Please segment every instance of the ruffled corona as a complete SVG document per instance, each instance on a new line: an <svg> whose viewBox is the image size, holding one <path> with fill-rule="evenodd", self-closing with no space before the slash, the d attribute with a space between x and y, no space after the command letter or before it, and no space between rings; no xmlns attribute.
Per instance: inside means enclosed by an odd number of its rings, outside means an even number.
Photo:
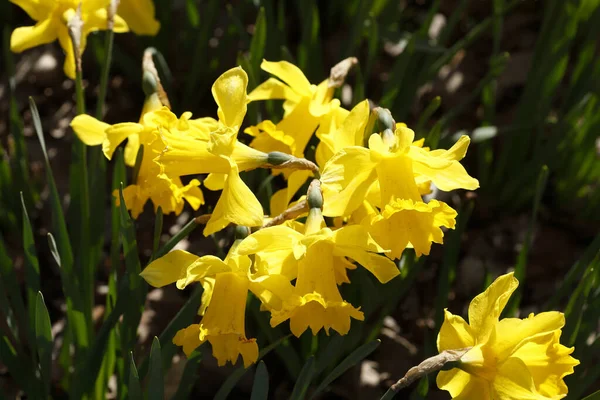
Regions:
<svg viewBox="0 0 600 400"><path fill-rule="evenodd" d="M381 214L376 214L367 222L370 226L369 232L373 237L383 248L392 250L387 255L393 259L400 258L403 251L410 243L418 256L425 254L429 254L432 242L442 244L443 240L443 232L440 227L455 228L456 211L446 204L435 199L427 203L399 199L386 204Z"/></svg>
<svg viewBox="0 0 600 400"><path fill-rule="evenodd" d="M565 397L568 390L563 380L565 376L573 373L573 368L580 363L570 355L573 349L561 345L559 341L562 328L565 322L564 315L559 312L544 312L537 315L530 314L526 319L510 318L499 320L500 315L518 284L512 273L497 278L485 292L475 297L469 307L469 324L462 318L445 311L445 319L437 339L437 346L439 351L472 347L460 360L457 367L448 371L441 371L437 378L438 387L448 391L453 398L470 399L505 399L509 400L526 399L555 399Z"/></svg>
<svg viewBox="0 0 600 400"><path fill-rule="evenodd" d="M235 252L244 255L255 255L259 263L257 274L275 274L288 280L272 281L269 290L273 305L265 308L271 311L271 325L275 326L289 319L292 333L299 337L309 326L315 335L322 328L328 332L332 329L343 335L349 331L351 318L363 320L363 313L342 298L337 285L349 281L346 273L346 269L353 269L348 264L347 258L356 261L372 273L383 283L388 282L400 273L394 263L384 256L377 253L385 252L371 237L363 226L349 226L333 231L328 228L323 228L323 219L319 209L311 209L303 233L284 225L271 227L262 229L244 239ZM294 287L288 282L296 278Z"/></svg>
<svg viewBox="0 0 600 400"><path fill-rule="evenodd" d="M180 290L195 282L201 283L205 290L203 294L201 312L203 318L200 324L193 324L177 333L173 342L182 347L187 356L197 347L206 341L211 344L214 356L220 365L225 365L227 361L235 363L241 353L246 368L258 359L258 348L255 339L248 339L245 334L245 309L248 292L251 288L250 274L251 260L246 256L241 256L235 252L240 241L236 241L224 261L212 256L199 257L182 250L176 250L152 262L140 275L151 285L159 287L175 283ZM256 289L258 284L252 286Z"/></svg>
<svg viewBox="0 0 600 400"><path fill-rule="evenodd" d="M356 212L365 207L369 212L359 212L365 216L361 222L370 227L370 232L380 245L390 252L389 257L399 258L405 248L412 245L418 254L428 254L432 242L441 243L443 236L440 227L454 228L456 212L443 202L435 201L424 203L420 195L432 181L436 185L441 184L444 190L459 188L475 189L479 182L469 176L457 160L463 157L469 142L468 137L463 137L448 151L442 150L430 151L421 147L422 143L413 144L414 132L399 123L394 135L385 137L374 133L369 139L369 148L350 146L342 148L326 163L321 179L324 198L324 215L335 217L351 217L357 220Z"/></svg>

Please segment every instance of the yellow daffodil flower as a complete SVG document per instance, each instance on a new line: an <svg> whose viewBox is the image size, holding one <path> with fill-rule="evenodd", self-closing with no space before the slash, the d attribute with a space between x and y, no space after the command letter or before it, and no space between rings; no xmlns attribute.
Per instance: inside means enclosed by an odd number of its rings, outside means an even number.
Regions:
<svg viewBox="0 0 600 400"><path fill-rule="evenodd" d="M377 254L384 251L370 236L362 226L348 226L335 231L325 227L323 218L319 208L311 208L303 233L284 225L261 229L244 239L236 251L242 255L257 254L264 273L285 276L287 280L280 280L270 286L269 291L282 302L279 308L271 310L271 325L275 326L289 319L292 333L299 337L309 326L315 335L322 327L328 333L331 328L342 335L349 333L351 318L363 320L363 313L342 298L336 283L347 282L346 271L349 264L346 257L356 261L371 272L384 284L399 274L398 268L387 257ZM295 287L288 282L295 278Z"/></svg>
<svg viewBox="0 0 600 400"><path fill-rule="evenodd" d="M160 136L167 131L174 135L200 136L204 134L204 125L202 120L190 120L191 113L185 113L178 119L166 106L153 111L147 111L160 105L150 98L144 108L144 112L139 123L119 123L112 126L87 115L80 115L74 118L71 125L78 136L86 145L102 145L105 156L110 159L118 146L126 139L131 140L126 149L130 151L127 155L128 164L135 160L140 144L143 145L143 156L135 184L127 186L123 193L127 207L135 219L141 213L146 202L151 199L156 209L160 206L165 214L173 212L177 214L181 213L185 199L194 209L198 209L204 202L203 194L199 188L200 182L194 179L184 186L179 176L165 174L156 160L164 149L165 145Z"/></svg>
<svg viewBox="0 0 600 400"><path fill-rule="evenodd" d="M326 164L321 179L324 197L324 216L348 216L363 205L367 198L372 205L381 208L381 213L372 213L364 223L370 227L370 232L374 238L382 247L391 251L388 255L393 258L399 258L403 250L409 245L413 247L418 255L429 254L431 242L441 242L443 235L440 226L454 228L456 212L444 203L438 201L422 202L418 184L430 181L443 190L462 188L474 190L478 187L478 181L468 175L464 168L458 161L465 155L470 139L464 135L450 150L438 150L432 151L413 145L414 132L401 124L394 134L384 138L376 133L370 136L368 149L360 146L346 147L336 153Z"/></svg>
<svg viewBox="0 0 600 400"><path fill-rule="evenodd" d="M117 12L126 22L131 30L138 35L156 35L160 27L160 23L155 18L155 7L152 0L120 0Z"/></svg>
<svg viewBox="0 0 600 400"><path fill-rule="evenodd" d="M85 48L88 34L95 31L107 29L107 9L111 0L88 0L84 1L74 0L9 0L23 9L34 20L38 22L33 26L16 28L13 32L11 38L11 51L18 53L36 46L49 43L58 40L66 55L64 66L64 72L71 79L75 79L75 56L72 41L69 34L67 25L70 19L75 15L77 9L81 4L81 16L83 23L80 50L82 54ZM120 33L128 31L128 26L124 19L117 14L114 18L114 31Z"/></svg>
<svg viewBox="0 0 600 400"><path fill-rule="evenodd" d="M276 125L269 121L264 121L255 127L249 128L245 132L256 137L250 146L265 152L277 150L302 158L307 144L319 125L322 118L340 107L340 101L333 98L334 88L329 86L327 78L317 86L311 84L298 67L286 61L272 62L263 60L260 68L280 79L270 78L254 89L248 96L250 101L284 99L284 118Z"/></svg>
<svg viewBox="0 0 600 400"><path fill-rule="evenodd" d="M453 398L482 400L493 399L519 400L524 399L561 399L569 392L562 378L574 372L573 368L580 363L570 355L573 350L560 344L561 329L565 323L564 314L554 311L541 313L537 315L530 314L526 319L511 318L499 319L501 313L519 283L511 272L498 278L482 293L474 298L469 307L469 323L459 316L445 310L445 318L437 340L438 351L473 347L458 362L457 367L450 370L439 372L437 379L438 388L449 391Z"/></svg>
<svg viewBox="0 0 600 400"><path fill-rule="evenodd" d="M199 257L182 250L175 250L154 261L144 269L140 275L152 286L161 287L176 282L178 288L182 289L194 282L204 283L205 291L203 298L203 318L199 324L193 324L177 333L172 342L182 347L188 357L193 350L206 341L211 344L214 356L222 367L228 360L235 364L240 354L246 368L258 359L258 346L255 339L247 339L245 332L245 313L246 301L251 284L249 277L251 262L249 257L236 254L235 249L240 241L236 241L224 261L214 256Z"/></svg>
<svg viewBox="0 0 600 400"><path fill-rule="evenodd" d="M222 229L231 223L247 226L261 226L263 219L263 209L255 196L238 175L240 171L253 169L267 163L268 155L237 142L237 135L247 110L248 98L246 92L248 76L240 66L229 70L220 76L212 87L212 94L218 106L218 121L211 119L210 130L201 136L187 137L165 133L161 136L166 146L158 159L167 175L181 176L190 174L211 173L207 179L207 186L213 190L224 189L203 232L207 236Z"/></svg>

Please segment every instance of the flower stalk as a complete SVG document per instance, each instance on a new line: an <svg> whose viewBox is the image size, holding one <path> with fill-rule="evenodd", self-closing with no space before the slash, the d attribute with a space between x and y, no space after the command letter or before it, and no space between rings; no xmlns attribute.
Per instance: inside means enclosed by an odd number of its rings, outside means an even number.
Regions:
<svg viewBox="0 0 600 400"><path fill-rule="evenodd" d="M402 389L407 387L417 380L431 373L444 369L454 368L464 354L465 354L472 348L467 346L467 348L452 350L447 350L440 353L423 361L418 365L409 369L407 373L393 385L388 390L380 400L390 400Z"/></svg>

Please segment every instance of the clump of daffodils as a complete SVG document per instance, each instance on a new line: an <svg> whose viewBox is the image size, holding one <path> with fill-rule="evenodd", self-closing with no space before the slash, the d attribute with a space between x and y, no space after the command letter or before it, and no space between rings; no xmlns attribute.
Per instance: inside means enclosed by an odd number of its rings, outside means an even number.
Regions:
<svg viewBox="0 0 600 400"><path fill-rule="evenodd" d="M67 0L9 0L23 9L35 22L35 26L19 27L13 31L10 42L11 51L18 53L37 46L58 40L65 54L64 71L69 78L75 79L76 59L75 48L69 30L69 25L74 22L76 18L80 18L81 22L79 42L77 46L80 55L85 50L88 35L93 32L107 29L110 23L114 32L121 33L131 30L139 35L155 35L161 26L154 16L155 12L153 0L99 0L95 1Z"/></svg>
<svg viewBox="0 0 600 400"><path fill-rule="evenodd" d="M160 287L175 283L180 290L196 282L204 287L199 321L178 332L172 341L188 355L207 341L220 366L241 357L246 367L257 361L260 352L256 339L246 336L245 311L249 293L259 299L272 327L288 322L291 332L298 337L306 331L348 334L353 320L364 320L360 304L352 304L341 295L340 285L351 284L349 270L365 267L382 285L400 277L397 261L408 247L419 256L429 254L433 243L443 243L444 229L454 229L457 213L447 204L434 198L426 202L423 197L434 186L443 191L459 189L476 190L479 184L460 163L471 143L464 135L448 150L427 148L405 124L395 122L387 110L370 108L366 100L347 111L333 95L340 78L329 78L316 85L310 83L299 68L289 63L263 61L261 68L273 76L247 94L248 76L240 66L224 72L212 85L217 117L193 118L191 113L174 114L159 94L156 81L151 85L139 121L109 125L84 114L75 118L71 124L78 137L89 146L100 146L109 160L118 146L126 140L125 161L139 171L133 184L123 189L124 202L136 219L148 201L166 213L180 214L186 201L195 211L205 203L201 187L222 193L208 216L204 234L208 236L234 224L239 234L224 259L209 255L199 256L177 249L150 263L140 274L151 286ZM438 374L438 385L457 398L558 398L567 393L562 379L578 363L558 341L565 317L554 311L523 319L498 319L517 283L511 274L501 277L472 302L469 311L470 324L448 311L437 342L441 355L436 365L451 361L454 368ZM269 216L239 173L258 168L267 168L287 181L286 187L272 195ZM283 99L283 117L277 122L266 120L242 130L248 102ZM314 162L306 159L307 147L315 135L318 139ZM242 131L251 137L248 145L239 139Z"/></svg>

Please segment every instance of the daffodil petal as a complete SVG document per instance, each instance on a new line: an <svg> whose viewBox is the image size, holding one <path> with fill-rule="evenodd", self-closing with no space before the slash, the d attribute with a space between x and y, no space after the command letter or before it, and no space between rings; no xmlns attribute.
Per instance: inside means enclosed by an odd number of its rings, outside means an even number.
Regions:
<svg viewBox="0 0 600 400"><path fill-rule="evenodd" d="M261 229L246 237L236 249L237 253L244 255L255 254L259 252L271 252L285 250L292 252L292 246L303 238L302 234L284 225L279 225Z"/></svg>
<svg viewBox="0 0 600 400"><path fill-rule="evenodd" d="M265 60L263 60L261 64L261 69L277 77L286 83L297 93L303 96L312 96L311 85L310 83L301 70L296 66L286 61L272 62Z"/></svg>
<svg viewBox="0 0 600 400"><path fill-rule="evenodd" d="M252 101L268 100L281 99L291 100L297 102L300 98L300 96L292 90L289 86L274 78L270 78L258 86L248 95L249 100Z"/></svg>
<svg viewBox="0 0 600 400"><path fill-rule="evenodd" d="M236 67L225 72L216 80L212 87L212 94L218 106L218 112L219 120L225 125L231 128L239 129L246 113L248 100L246 92L248 81L248 77L245 71L240 67Z"/></svg>
<svg viewBox="0 0 600 400"><path fill-rule="evenodd" d="M376 178L375 170L377 163L371 157L370 150L360 147L350 147L344 149L336 154L327 163L324 168L321 179L324 201L323 215L328 216L341 216L348 215L359 207L362 203L371 184Z"/></svg>
<svg viewBox="0 0 600 400"><path fill-rule="evenodd" d="M81 141L88 146L94 146L102 144L106 137L106 130L111 126L108 124L100 121L93 117L86 114L82 114L75 117L72 121L70 125Z"/></svg>
<svg viewBox="0 0 600 400"><path fill-rule="evenodd" d="M200 281L208 277L215 277L217 274L231 271L231 267L218 257L210 255L205 255L207 256L197 257L194 261L190 258L187 263L181 263L185 265L185 269L184 273L180 274L180 278L176 281L178 289L182 290L190 284L194 282Z"/></svg>
<svg viewBox="0 0 600 400"><path fill-rule="evenodd" d="M478 180L468 175L464 167L460 164L459 160L463 158L467 150L470 140L467 136L462 136L456 144L450 150L438 150L430 152L422 148L411 146L409 153L409 157L414 161L413 166L413 171L418 177L417 181L418 183L428 180L432 181L440 190L448 191L460 188L470 190L474 190L478 188L479 184Z"/></svg>
<svg viewBox="0 0 600 400"><path fill-rule="evenodd" d="M150 197L147 191L142 188L138 185L130 185L125 187L123 191L123 196L127 209L130 210L132 216L135 220L143 211L144 206ZM118 191L114 191L113 195L116 199L116 205L119 206L120 202Z"/></svg>
<svg viewBox="0 0 600 400"><path fill-rule="evenodd" d="M485 291L474 298L470 303L468 312L470 325L476 338L478 343L484 342L489 336L491 332L497 323L501 313L506 305L511 295L516 289L518 285L518 281L513 275L513 273L508 273L497 278Z"/></svg>
<svg viewBox="0 0 600 400"><path fill-rule="evenodd" d="M75 79L75 60L72 43L66 26L62 26L58 28L58 39L61 46L65 54L65 60L63 66L63 70L66 76L71 79Z"/></svg>
<svg viewBox="0 0 600 400"><path fill-rule="evenodd" d="M116 149L125 139L132 135L138 134L144 130L144 126L137 123L130 123L126 122L113 125L106 130L106 138L103 144L103 151L106 157L110 160Z"/></svg>
<svg viewBox="0 0 600 400"><path fill-rule="evenodd" d="M135 166L137 155L139 151L140 147L140 141L139 134L133 134L127 137L127 141L128 140L124 150L124 156L125 164L131 167Z"/></svg>
<svg viewBox="0 0 600 400"><path fill-rule="evenodd" d="M569 355L574 351L574 347L569 348L560 344L560 338L561 333L559 329L549 334L543 335L532 338L518 348L511 356L523 360L532 376L535 385L538 391L542 394L549 397L554 396L564 396L568 393L568 389L563 379L567 375L572 374L579 361Z"/></svg>
<svg viewBox="0 0 600 400"><path fill-rule="evenodd" d="M222 193L214 209L211 217L204 230L204 235L207 236L224 228L230 223L246 226L261 226L264 214L260 203L252 192L246 185L239 176L237 165L233 164L228 176Z"/></svg>
<svg viewBox="0 0 600 400"><path fill-rule="evenodd" d="M184 250L174 250L159 258L150 263L140 274L149 284L155 287L162 287L176 282L184 277L187 269L190 265L194 265L199 259L199 257Z"/></svg>
<svg viewBox="0 0 600 400"><path fill-rule="evenodd" d="M200 326L199 324L192 324L184 329L179 330L176 334L173 339L173 344L177 345L182 347L184 352L188 358L194 350L202 344L202 342L199 338Z"/></svg>
<svg viewBox="0 0 600 400"><path fill-rule="evenodd" d="M532 376L523 361L515 357L511 357L499 366L498 370L492 385L492 392L493 398L512 400L549 400L553 397L547 397L537 392Z"/></svg>
<svg viewBox="0 0 600 400"><path fill-rule="evenodd" d="M356 261L369 271L382 283L386 283L395 277L399 275L399 271L394 262L388 258L375 253L384 251L372 238L364 227L359 225L351 225L341 228L334 232L335 250L334 254L348 257Z"/></svg>
<svg viewBox="0 0 600 400"><path fill-rule="evenodd" d="M446 309L444 311L444 321L437 338L437 347L440 352L447 350L464 348L473 346L475 343L471 328L461 316L454 315Z"/></svg>
<svg viewBox="0 0 600 400"><path fill-rule="evenodd" d="M44 44L50 43L57 39L57 30L53 19L44 19L36 24L35 26L23 27L16 28L11 35L11 44L10 42L11 51L18 53L31 48Z"/></svg>
<svg viewBox="0 0 600 400"><path fill-rule="evenodd" d="M440 371L437 376L436 381L437 384L440 389L449 391L454 400L470 400L474 399L481 400L492 400L490 389L490 384L484 379L476 377L458 369L453 369L449 371Z"/></svg>
<svg viewBox="0 0 600 400"><path fill-rule="evenodd" d="M141 35L156 35L160 27L160 23L155 18L155 8L152 0L121 0L117 12L126 22L134 33Z"/></svg>
<svg viewBox="0 0 600 400"><path fill-rule="evenodd" d="M559 331L564 326L565 322L564 314L555 311L545 312L535 315L531 315L527 318L523 319L515 318L506 318L499 321L496 325L494 334L490 340L489 346L493 348L499 359L503 359L507 358L513 353L528 342L539 336L544 336L555 331Z"/></svg>
<svg viewBox="0 0 600 400"><path fill-rule="evenodd" d="M227 174L211 173L205 178L203 182L205 187L211 191L215 191L222 190L224 187L227 176Z"/></svg>

